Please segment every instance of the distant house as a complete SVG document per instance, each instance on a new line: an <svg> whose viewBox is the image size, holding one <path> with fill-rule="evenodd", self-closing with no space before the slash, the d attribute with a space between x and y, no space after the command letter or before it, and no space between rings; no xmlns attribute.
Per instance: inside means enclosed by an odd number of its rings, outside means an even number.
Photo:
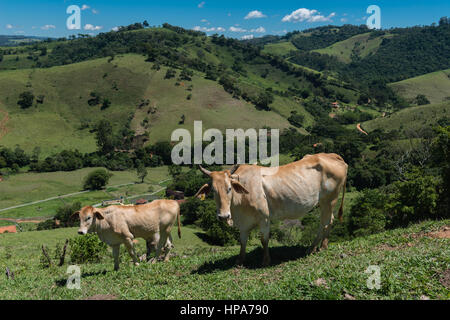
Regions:
<svg viewBox="0 0 450 320"><path fill-rule="evenodd" d="M138 199L137 201L136 199L135 205L141 205L146 204L149 202L145 199Z"/></svg>
<svg viewBox="0 0 450 320"><path fill-rule="evenodd" d="M0 234L5 233L17 233L17 229L15 225L11 226L0 227Z"/></svg>
<svg viewBox="0 0 450 320"><path fill-rule="evenodd" d="M337 102L332 102L331 105L332 108L339 109L340 107L339 103Z"/></svg>

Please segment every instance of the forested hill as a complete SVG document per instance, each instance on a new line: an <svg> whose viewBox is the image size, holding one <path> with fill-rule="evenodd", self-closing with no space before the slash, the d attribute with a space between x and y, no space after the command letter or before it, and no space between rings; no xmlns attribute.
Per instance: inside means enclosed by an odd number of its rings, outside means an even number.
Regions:
<svg viewBox="0 0 450 320"><path fill-rule="evenodd" d="M381 30L369 30L365 25L357 26L345 25L340 27L336 26L328 26L305 30L301 32L292 32L283 37L273 38L268 37L253 41L256 45L285 46L288 41L298 50L286 50L285 57L293 62L321 71L337 72L344 80L349 81L370 83L375 80L380 80L384 82L393 82L440 70L450 68L450 23L448 18L442 17L438 23L430 26L419 26L407 28L397 28ZM343 55L347 59L340 59Z"/></svg>

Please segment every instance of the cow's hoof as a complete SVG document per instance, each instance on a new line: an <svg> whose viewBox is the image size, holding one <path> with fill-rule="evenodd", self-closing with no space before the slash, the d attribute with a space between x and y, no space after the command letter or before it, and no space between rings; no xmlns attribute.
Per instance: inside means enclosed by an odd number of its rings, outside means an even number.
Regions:
<svg viewBox="0 0 450 320"><path fill-rule="evenodd" d="M137 262L134 263L135 266L139 266L139 263Z"/></svg>
<svg viewBox="0 0 450 320"><path fill-rule="evenodd" d="M148 255L144 254L143 255L139 257L139 259L142 263L143 262L147 260L147 256Z"/></svg>
<svg viewBox="0 0 450 320"><path fill-rule="evenodd" d="M309 249L308 247L307 254L308 255L309 255L313 254L317 252L317 247L310 247Z"/></svg>
<svg viewBox="0 0 450 320"><path fill-rule="evenodd" d="M157 262L157 258L154 257L150 259L149 258L148 263L153 264L155 264Z"/></svg>

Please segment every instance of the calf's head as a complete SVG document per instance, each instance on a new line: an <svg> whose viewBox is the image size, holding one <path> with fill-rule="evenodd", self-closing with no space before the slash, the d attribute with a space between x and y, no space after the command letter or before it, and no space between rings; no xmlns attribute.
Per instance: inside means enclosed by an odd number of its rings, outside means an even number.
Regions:
<svg viewBox="0 0 450 320"><path fill-rule="evenodd" d="M214 194L214 198L216 202L217 210L217 217L220 219L231 220L231 212L230 210L233 193L245 194L249 193L245 187L237 180L238 176L233 173L239 168L239 165L235 165L231 170L219 171L212 172L203 168L204 167L199 166L200 170L212 180L211 184L206 184L199 190L195 196L196 197L202 194L208 194L212 190Z"/></svg>
<svg viewBox="0 0 450 320"><path fill-rule="evenodd" d="M75 212L72 216L74 216L78 215L80 219L80 227L78 231L79 234L84 235L88 233L88 232L92 232L93 228L96 219L102 220L104 217L102 213L97 209L91 206L85 206L87 207L83 207L80 211Z"/></svg>

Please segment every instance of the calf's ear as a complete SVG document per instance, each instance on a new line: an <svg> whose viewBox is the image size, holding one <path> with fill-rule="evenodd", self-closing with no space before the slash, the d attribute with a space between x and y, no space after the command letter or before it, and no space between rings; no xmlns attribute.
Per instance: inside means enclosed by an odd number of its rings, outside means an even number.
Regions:
<svg viewBox="0 0 450 320"><path fill-rule="evenodd" d="M194 196L195 198L199 198L202 194L206 194L205 195L209 193L211 189L212 188L208 185L210 184L206 184L202 186L199 190Z"/></svg>
<svg viewBox="0 0 450 320"><path fill-rule="evenodd" d="M244 194L248 194L249 192L240 182L233 179L231 180L231 184L233 188L237 193Z"/></svg>
<svg viewBox="0 0 450 320"><path fill-rule="evenodd" d="M70 219L73 219L77 217L78 216L79 218L80 211L77 211L73 213L70 217Z"/></svg>
<svg viewBox="0 0 450 320"><path fill-rule="evenodd" d="M103 213L98 210L95 209L94 211L94 215L97 219L102 220L104 219L104 217Z"/></svg>

